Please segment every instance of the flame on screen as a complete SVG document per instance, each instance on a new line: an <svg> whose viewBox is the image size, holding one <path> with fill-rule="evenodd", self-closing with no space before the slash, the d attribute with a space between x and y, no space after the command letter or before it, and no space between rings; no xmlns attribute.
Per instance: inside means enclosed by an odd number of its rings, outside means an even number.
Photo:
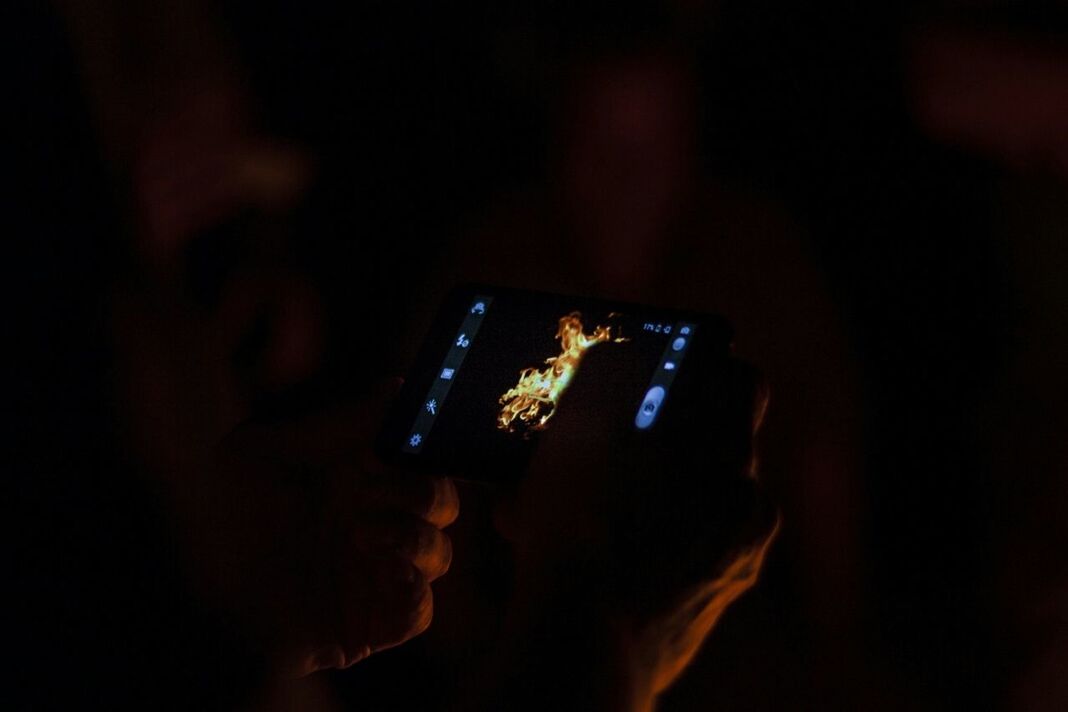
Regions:
<svg viewBox="0 0 1068 712"><path fill-rule="evenodd" d="M545 368L526 368L521 371L517 384L504 393L499 400L502 407L497 419L497 428L513 433L521 426L526 432L544 430L552 416L560 398L569 386L587 350L600 343L627 341L609 326L599 325L589 334L585 334L580 312L573 312L559 319L559 327L555 337L560 343L561 353L545 360Z"/></svg>

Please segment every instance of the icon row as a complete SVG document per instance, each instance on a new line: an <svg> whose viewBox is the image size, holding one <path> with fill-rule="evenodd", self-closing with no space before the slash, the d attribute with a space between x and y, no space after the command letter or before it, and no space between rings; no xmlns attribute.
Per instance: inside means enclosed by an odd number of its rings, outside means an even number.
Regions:
<svg viewBox="0 0 1068 712"><path fill-rule="evenodd" d="M443 406L446 397L459 368L467 354L463 351L459 352L450 351L446 360L453 365L441 367L434 389L424 402L406 442L406 447L409 452L417 452L425 445L427 435ZM453 343L454 348L466 350L471 346L472 340L480 325L482 318L486 313L492 298L483 296L476 299L468 309L468 315L461 325L461 330Z"/></svg>
<svg viewBox="0 0 1068 712"><path fill-rule="evenodd" d="M673 326L669 324L660 324L651 322L647 322L643 324L643 331L666 334L672 334ZM692 327L688 325L684 325L679 330L679 334L684 336L690 334L692 330Z"/></svg>

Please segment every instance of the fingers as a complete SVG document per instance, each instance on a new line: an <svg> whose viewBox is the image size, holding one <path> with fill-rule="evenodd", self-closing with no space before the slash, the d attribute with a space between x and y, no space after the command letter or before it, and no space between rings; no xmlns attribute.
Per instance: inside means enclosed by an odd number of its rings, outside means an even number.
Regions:
<svg viewBox="0 0 1068 712"><path fill-rule="evenodd" d="M458 510L455 487L446 479L416 476L409 473L395 473L392 486L381 485L374 498L364 499L360 508L337 513L330 557L333 574L332 598L324 600L326 614L325 647L318 648L307 663L306 670L347 667L378 651L396 646L423 632L430 624L433 613L433 600L430 583L448 572L453 553L451 540L439 527L452 522Z"/></svg>
<svg viewBox="0 0 1068 712"><path fill-rule="evenodd" d="M397 558L383 560L374 581L375 586L373 593L377 607L377 614L371 617L369 632L369 643L373 653L396 646L424 632L431 622L433 615L433 596L429 583L419 570L406 561Z"/></svg>
<svg viewBox="0 0 1068 712"><path fill-rule="evenodd" d="M381 557L356 557L339 570L338 578L341 613L340 647L344 657L332 666L347 667L376 652L396 646L422 633L430 624L433 614L433 598L429 583L420 571L408 561L399 556Z"/></svg>
<svg viewBox="0 0 1068 712"><path fill-rule="evenodd" d="M349 536L353 549L369 556L393 555L407 561L413 566L429 581L434 581L448 571L452 558L452 546L450 538L438 528L417 516L401 512L358 512L353 515Z"/></svg>
<svg viewBox="0 0 1068 712"><path fill-rule="evenodd" d="M455 521L459 510L458 494L450 479L390 471L361 495L358 508L346 513L337 580L341 625L341 651L344 661L332 663L338 667L346 667L376 652L398 645L423 632L430 624L433 614L433 599L430 583L446 573L452 561L452 543L441 528Z"/></svg>
<svg viewBox="0 0 1068 712"><path fill-rule="evenodd" d="M451 479L445 477L429 476L407 472L390 471L378 478L376 483L368 487L363 493L363 503L369 508L405 512L420 518L440 528L446 527L454 522L459 514L459 497L455 486Z"/></svg>

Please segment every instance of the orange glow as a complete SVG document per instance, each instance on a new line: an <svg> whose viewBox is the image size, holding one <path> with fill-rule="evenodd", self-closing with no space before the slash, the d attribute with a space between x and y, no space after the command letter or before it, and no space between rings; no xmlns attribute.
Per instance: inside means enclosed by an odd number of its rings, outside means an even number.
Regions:
<svg viewBox="0 0 1068 712"><path fill-rule="evenodd" d="M692 660L702 643L728 606L756 583L766 555L780 528L781 520L777 518L774 527L762 540L736 554L715 579L695 588L683 597L680 604L669 618L656 621L646 631L658 640L658 661L652 677L653 692L660 693L673 683Z"/></svg>
<svg viewBox="0 0 1068 712"><path fill-rule="evenodd" d="M544 369L528 368L522 370L517 384L502 395L498 401L503 407L498 417L498 429L514 432L518 424L524 426L526 431L544 430L554 412L559 400L570 384L586 351L593 346L606 342L620 342L628 340L612 333L612 327L599 325L589 334L584 333L580 312L574 312L561 318L556 336L560 343L561 351L560 355L546 359Z"/></svg>

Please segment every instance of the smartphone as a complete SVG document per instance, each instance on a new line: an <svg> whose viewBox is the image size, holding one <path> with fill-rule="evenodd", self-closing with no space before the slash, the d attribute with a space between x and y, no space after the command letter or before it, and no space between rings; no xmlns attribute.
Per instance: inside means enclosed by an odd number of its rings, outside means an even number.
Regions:
<svg viewBox="0 0 1068 712"><path fill-rule="evenodd" d="M429 468L463 480L493 483L511 482L521 477L539 440L561 420L555 416L565 408L595 408L568 398L576 383L605 377L604 369L612 369L613 408L624 408L624 413L612 413L619 441L656 437L657 432L694 414L702 405L690 395L695 378L717 368L731 353L732 329L721 316L597 299L469 284L452 291L442 305L385 422L378 444L381 454L415 468ZM588 419L602 418L607 414L590 411Z"/></svg>

